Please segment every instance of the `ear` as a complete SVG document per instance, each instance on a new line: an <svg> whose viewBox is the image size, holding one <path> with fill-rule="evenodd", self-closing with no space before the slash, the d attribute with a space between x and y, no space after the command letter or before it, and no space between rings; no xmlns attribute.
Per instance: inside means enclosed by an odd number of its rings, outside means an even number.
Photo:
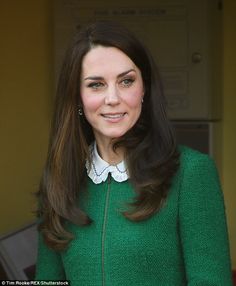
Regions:
<svg viewBox="0 0 236 286"><path fill-rule="evenodd" d="M145 93L145 88L143 88L142 96L144 97Z"/></svg>
<svg viewBox="0 0 236 286"><path fill-rule="evenodd" d="M144 81L143 83L143 91L142 94L144 98L144 96L146 91L145 88Z"/></svg>

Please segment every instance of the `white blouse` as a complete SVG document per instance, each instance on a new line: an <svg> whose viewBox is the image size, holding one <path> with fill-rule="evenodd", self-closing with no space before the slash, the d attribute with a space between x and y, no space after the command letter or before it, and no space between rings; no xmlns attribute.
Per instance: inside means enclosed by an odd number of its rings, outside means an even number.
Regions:
<svg viewBox="0 0 236 286"><path fill-rule="evenodd" d="M127 170L127 167L124 161L121 162L116 165L111 165L102 159L99 155L97 149L96 143L94 143L90 145L90 149L91 167L88 160L86 161L86 165L87 173L90 179L96 184L106 181L107 178L109 173L110 173L113 179L118 182L122 182L127 180L129 178Z"/></svg>

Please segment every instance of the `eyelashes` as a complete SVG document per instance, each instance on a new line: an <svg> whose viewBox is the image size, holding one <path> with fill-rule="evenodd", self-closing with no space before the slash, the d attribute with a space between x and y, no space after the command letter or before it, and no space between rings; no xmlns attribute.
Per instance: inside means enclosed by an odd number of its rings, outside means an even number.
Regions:
<svg viewBox="0 0 236 286"><path fill-rule="evenodd" d="M101 82L92 82L88 84L87 87L92 89L96 90L104 86L105 85Z"/></svg>
<svg viewBox="0 0 236 286"><path fill-rule="evenodd" d="M121 81L121 85L124 87L128 87L132 85L135 80L132 78L126 78Z"/></svg>
<svg viewBox="0 0 236 286"><path fill-rule="evenodd" d="M92 89L93 90L99 90L105 88L106 84L105 82L101 81L93 81L95 82L90 82L87 86L87 87ZM128 88L128 87L132 86L135 81L135 79L131 77L130 77L122 79L118 83L119 85L124 88Z"/></svg>

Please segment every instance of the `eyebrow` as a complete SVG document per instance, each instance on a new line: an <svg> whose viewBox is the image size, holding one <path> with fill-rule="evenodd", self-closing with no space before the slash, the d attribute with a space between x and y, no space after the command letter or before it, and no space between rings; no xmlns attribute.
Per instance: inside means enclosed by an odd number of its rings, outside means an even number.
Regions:
<svg viewBox="0 0 236 286"><path fill-rule="evenodd" d="M104 78L100 76L91 76L84 78L84 80L103 80ZM135 69L130 69L126 71L119 74L117 77L120 78L124 76L132 71L136 72Z"/></svg>

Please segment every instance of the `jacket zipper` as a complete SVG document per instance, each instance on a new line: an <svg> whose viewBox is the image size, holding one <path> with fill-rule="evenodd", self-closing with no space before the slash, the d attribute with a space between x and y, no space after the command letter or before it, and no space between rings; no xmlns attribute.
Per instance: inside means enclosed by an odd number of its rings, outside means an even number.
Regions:
<svg viewBox="0 0 236 286"><path fill-rule="evenodd" d="M107 188L106 198L105 207L103 223L102 234L102 285L105 286L105 263L104 259L105 243L106 231L107 217L107 213L109 201L110 194L111 176L110 172L108 175Z"/></svg>

